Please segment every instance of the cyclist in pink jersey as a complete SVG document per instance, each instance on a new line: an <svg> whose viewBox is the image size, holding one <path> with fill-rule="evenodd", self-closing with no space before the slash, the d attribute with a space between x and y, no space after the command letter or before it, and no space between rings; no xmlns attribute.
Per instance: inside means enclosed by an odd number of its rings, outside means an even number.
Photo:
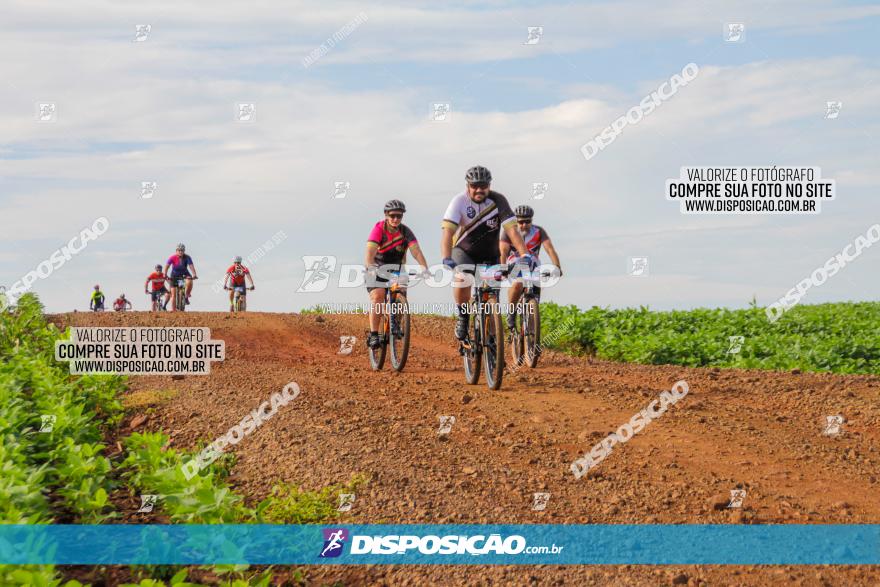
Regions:
<svg viewBox="0 0 880 587"><path fill-rule="evenodd" d="M384 207L385 219L376 223L368 236L365 255L366 279L367 290L370 297L370 333L367 343L370 348L377 348L381 345L378 330L380 323L381 314L378 310L385 300L385 290L388 286L390 275L398 273L403 269L407 252L411 251L423 272L427 272L427 263L412 230L401 222L406 209L402 201L394 199L387 202ZM398 325L392 324L392 329Z"/></svg>

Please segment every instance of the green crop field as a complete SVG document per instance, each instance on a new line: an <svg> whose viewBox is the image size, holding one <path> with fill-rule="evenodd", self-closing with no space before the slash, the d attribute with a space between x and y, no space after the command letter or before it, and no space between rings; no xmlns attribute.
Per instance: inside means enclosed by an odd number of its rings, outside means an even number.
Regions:
<svg viewBox="0 0 880 587"><path fill-rule="evenodd" d="M880 302L861 302L795 306L774 323L770 323L763 308L755 307L740 310L718 309L700 309L684 311L652 311L647 308L612 310L595 307L588 310L548 303L541 305L542 332L545 340L552 340L548 347L575 353L588 353L604 359L647 364L667 364L785 370L794 369L840 373L880 374ZM739 351L729 338L742 336Z"/></svg>
<svg viewBox="0 0 880 587"><path fill-rule="evenodd" d="M120 435L120 423L126 415L121 398L129 385L124 377L113 375L70 376L68 365L54 360L54 342L70 336L45 320L41 304L34 294L25 294L14 308L0 312L0 524L105 523L124 517L116 502L129 503L144 493L161 496L155 511L175 523L219 524L224 523L259 523L264 524L319 523L336 520L339 494L353 492L369 480L361 475L354 475L350 481L326 487L319 491L305 491L295 484L277 483L268 497L251 508L225 481L234 460L228 453L187 481L182 466L194 455L170 448L168 435L158 431ZM0 565L0 585L78 587L80 581L63 579L63 570L49 565ZM232 587L265 586L272 584L272 569L257 572L246 565L216 565L196 570L211 583ZM188 579L189 568L155 565L131 568L132 586L149 587L201 585ZM122 453L107 450L106 438L117 437L124 448ZM299 582L304 578L298 569L292 574Z"/></svg>

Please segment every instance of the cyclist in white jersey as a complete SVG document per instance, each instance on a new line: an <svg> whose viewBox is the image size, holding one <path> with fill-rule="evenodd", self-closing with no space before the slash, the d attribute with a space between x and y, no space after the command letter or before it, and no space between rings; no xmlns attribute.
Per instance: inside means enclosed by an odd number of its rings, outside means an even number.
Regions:
<svg viewBox="0 0 880 587"><path fill-rule="evenodd" d="M453 269L460 265L461 271L474 274L477 265L497 265L499 258L499 235L502 230L507 234L514 248L522 255L521 262L531 266L533 261L520 234L517 230L514 216L506 197L489 189L492 177L488 169L476 165L466 172L466 190L452 199L444 215L441 239L441 255L446 266ZM456 275L452 294L457 307L456 339L467 340L468 320L467 305L470 292L464 285L463 275Z"/></svg>

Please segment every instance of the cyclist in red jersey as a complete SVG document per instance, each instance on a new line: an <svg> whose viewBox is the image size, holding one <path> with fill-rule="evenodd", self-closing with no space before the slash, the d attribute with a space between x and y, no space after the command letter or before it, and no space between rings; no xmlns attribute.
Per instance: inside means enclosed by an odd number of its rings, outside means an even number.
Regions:
<svg viewBox="0 0 880 587"><path fill-rule="evenodd" d="M368 236L365 259L367 290L370 297L370 333L367 343L370 348L380 347L379 328L381 314L378 310L385 300L385 290L389 281L388 275L400 272L404 265L407 252L411 250L413 255L422 268L423 273L427 271L427 263L414 234L402 221L406 208L402 201L394 199L387 202L384 207L385 219L376 223Z"/></svg>
<svg viewBox="0 0 880 587"><path fill-rule="evenodd" d="M131 302L127 300L123 292L114 302L113 307L114 311L122 311L131 310L132 306Z"/></svg>
<svg viewBox="0 0 880 587"><path fill-rule="evenodd" d="M151 301L158 301L164 293L165 297L162 306L163 310L167 310L167 305L170 299L170 292L165 286L166 278L163 272L163 268L161 264L157 264L154 268L154 272L147 276L145 283L145 293L151 295Z"/></svg>
<svg viewBox="0 0 880 587"><path fill-rule="evenodd" d="M234 311L233 303L235 290L238 289L241 296L246 296L246 291L255 289L253 278L248 268L243 265L241 256L235 256L232 265L228 268L226 274L224 281L224 289L229 289L230 312ZM250 288L246 287L245 279L250 283Z"/></svg>
<svg viewBox="0 0 880 587"><path fill-rule="evenodd" d="M540 265L539 256L542 246L547 252L560 277L562 273L559 257L547 232L541 227L532 223L534 211L530 206L520 205L514 209L519 233L523 240L531 256L535 259L536 265ZM517 257L511 246L510 237L504 232L500 238L499 246L501 263L511 264L515 262ZM521 298L523 290L523 284L521 280L515 280L508 291L508 297L510 308L514 306ZM512 310L508 315L508 329L513 330L515 322L515 314ZM536 285L534 289L537 298L540 302L541 288Z"/></svg>

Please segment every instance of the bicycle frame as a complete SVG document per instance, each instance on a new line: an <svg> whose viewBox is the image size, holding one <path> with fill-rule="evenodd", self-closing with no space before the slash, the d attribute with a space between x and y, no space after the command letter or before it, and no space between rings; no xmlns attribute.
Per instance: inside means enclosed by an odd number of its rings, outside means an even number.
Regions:
<svg viewBox="0 0 880 587"><path fill-rule="evenodd" d="M371 364L374 370L381 370L389 345L391 349L391 365L394 370L401 371L407 360L409 345L409 317L406 296L406 279L409 275L408 272L392 276L385 290L381 311L382 329L380 333L380 346L376 349L369 349ZM392 319L397 316L397 326L400 331L396 333L392 328ZM395 307L401 297L405 309L401 310ZM402 346L399 350L395 345L395 341L400 342Z"/></svg>
<svg viewBox="0 0 880 587"><path fill-rule="evenodd" d="M246 305L247 290L246 286L232 286L233 294L233 306L236 312L241 311L242 309L242 305Z"/></svg>
<svg viewBox="0 0 880 587"><path fill-rule="evenodd" d="M495 390L500 388L504 365L503 326L498 307L498 289L489 283L499 281L507 272L503 269L499 270L497 265L487 268L483 266L475 268L475 273L469 312L472 311L474 320L471 337L464 341L460 341L460 353L463 357L466 381L471 384L478 383L481 367L485 367L486 383L489 388ZM494 335L486 330L490 324Z"/></svg>

